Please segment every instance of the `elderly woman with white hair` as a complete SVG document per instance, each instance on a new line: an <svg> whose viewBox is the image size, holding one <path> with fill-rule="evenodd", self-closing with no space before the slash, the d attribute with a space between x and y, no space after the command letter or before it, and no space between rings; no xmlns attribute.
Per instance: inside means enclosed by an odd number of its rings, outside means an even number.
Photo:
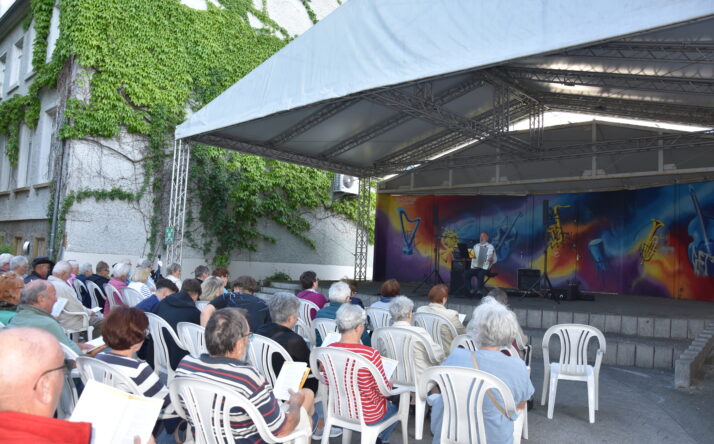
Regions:
<svg viewBox="0 0 714 444"><path fill-rule="evenodd" d="M133 289L140 293L143 299L150 297L152 293L147 283L148 277L149 279L150 270L146 268L138 267L134 270L131 276L131 281L127 287Z"/></svg>
<svg viewBox="0 0 714 444"><path fill-rule="evenodd" d="M216 298L224 293L224 282L220 277L212 276L205 279L201 284L202 294L201 292L200 300L209 302Z"/></svg>
<svg viewBox="0 0 714 444"><path fill-rule="evenodd" d="M329 299L329 303L322 308L316 313L315 318L332 319L336 319L337 312L342 305L351 303L352 291L348 283L340 281L341 282L336 282L331 285L328 292ZM370 336L366 330L365 330L361 338L362 345L371 345ZM316 340L318 345L322 343L322 339L318 332Z"/></svg>
<svg viewBox="0 0 714 444"><path fill-rule="evenodd" d="M476 352L460 348L454 349L442 365L480 369L501 379L509 387L518 410L525 409L527 401L534 394L534 388L530 380L528 371L523 360L507 356L500 352L501 347L508 347L519 332L519 325L515 314L505 306L499 303L484 303L474 308L472 325L468 330L468 334L475 335L474 339L479 346ZM513 443L513 422L498 410L504 404L499 394L494 393L494 399L499 405L498 407L488 396L483 399L483 413L486 437L488 442L505 443ZM431 429L434 437L433 444L439 443L444 409L442 395L432 395Z"/></svg>
<svg viewBox="0 0 714 444"><path fill-rule="evenodd" d="M111 285L120 292L127 286L127 280L131 272L131 265L124 262L120 262L113 265L111 273L111 278L107 284ZM104 313L108 314L110 309L109 300L110 296L114 298L114 305L121 305L122 301L118 299L116 295L111 295L107 294L107 300L104 309Z"/></svg>
<svg viewBox="0 0 714 444"><path fill-rule="evenodd" d="M412 325L414 302L406 296L396 296L390 304L389 309L393 322L392 327L401 328L409 330L419 334L435 356L436 360L442 362L445 356L443 349L435 342L424 328ZM431 366L428 353L423 344L417 344L414 355L414 364L417 378L419 378L425 369Z"/></svg>
<svg viewBox="0 0 714 444"><path fill-rule="evenodd" d="M344 349L360 355L373 363L381 375L386 386L391 389L391 384L385 374L380 353L372 347L360 344L360 339L366 329L367 316L365 310L358 306L350 304L343 304L336 312L336 320L338 331L341 335L340 341L329 346ZM367 370L361 370L359 375L360 385L360 395L362 403L364 420L367 425L380 423L397 413L397 407L381 394L378 384ZM399 422L399 420L379 434L378 443L388 443L391 433Z"/></svg>

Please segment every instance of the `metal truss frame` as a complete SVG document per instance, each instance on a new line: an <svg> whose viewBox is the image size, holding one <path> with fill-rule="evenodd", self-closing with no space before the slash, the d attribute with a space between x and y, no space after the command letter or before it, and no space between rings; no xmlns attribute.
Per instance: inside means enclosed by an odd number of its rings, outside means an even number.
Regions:
<svg viewBox="0 0 714 444"><path fill-rule="evenodd" d="M569 50L555 54L551 56L571 56L595 58L624 59L644 61L660 61L693 63L708 62L714 62L714 44L699 42L666 41L658 42L628 41L615 41L600 45Z"/></svg>
<svg viewBox="0 0 714 444"><path fill-rule="evenodd" d="M586 86L633 90L668 92L714 95L714 79L648 75L566 70L523 67L507 67L504 72L512 79L558 84L569 86Z"/></svg>
<svg viewBox="0 0 714 444"><path fill-rule="evenodd" d="M166 264L182 263L183 244L184 238L186 206L188 191L188 184L190 157L190 144L182 140L175 140L174 146L171 185L169 205L169 210L168 227L172 227L173 231L173 242L167 245L167 251Z"/></svg>
<svg viewBox="0 0 714 444"><path fill-rule="evenodd" d="M540 104L535 104L530 107L528 114L530 143L533 148L540 149L543 143L544 123L544 117L545 107Z"/></svg>
<svg viewBox="0 0 714 444"><path fill-rule="evenodd" d="M368 225L371 221L370 217L371 201L371 177L361 177L359 181L358 209L357 214L355 244L354 279L357 281L367 281L368 252L369 242Z"/></svg>
<svg viewBox="0 0 714 444"><path fill-rule="evenodd" d="M277 147L283 144L323 122L329 118L343 111L355 103L357 100L346 100L327 104L317 111L311 114L296 124L285 130L268 141L266 145L270 147Z"/></svg>

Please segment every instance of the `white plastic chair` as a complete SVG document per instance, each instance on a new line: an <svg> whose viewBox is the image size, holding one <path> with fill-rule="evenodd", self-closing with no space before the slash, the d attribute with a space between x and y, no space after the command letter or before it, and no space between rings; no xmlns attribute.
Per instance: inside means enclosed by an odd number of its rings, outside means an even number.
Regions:
<svg viewBox="0 0 714 444"><path fill-rule="evenodd" d="M210 303L209 301L196 301L195 304L197 309L202 312Z"/></svg>
<svg viewBox="0 0 714 444"><path fill-rule="evenodd" d="M261 414L254 404L234 390L230 390L224 385L194 377L182 376L173 380L169 385L171 400L179 415L188 422L194 430L193 434L197 444L207 444L233 442L233 432L231 428L231 409L241 409L246 412L257 429L263 441L270 443L278 443L293 442L297 444L309 444L311 435L309 421L306 411L301 409L301 421L292 433L283 437L277 437L268 428Z"/></svg>
<svg viewBox="0 0 714 444"><path fill-rule="evenodd" d="M324 340L330 332L337 332L337 324L335 319L321 318L317 318L313 320L313 330L319 334L322 340Z"/></svg>
<svg viewBox="0 0 714 444"><path fill-rule="evenodd" d="M277 342L269 338L257 334L253 334L246 355L246 361L250 364L257 368L270 384L274 387L277 375L273 366L273 356L276 352L283 358L285 362L293 362L292 358L284 348Z"/></svg>
<svg viewBox="0 0 714 444"><path fill-rule="evenodd" d="M443 350L449 349L445 345L442 335L444 329L448 330L452 338L458 336L458 332L450 321L443 316L431 313L418 313L418 312L413 315L414 324L423 328L429 333L434 341L441 346Z"/></svg>
<svg viewBox="0 0 714 444"><path fill-rule="evenodd" d="M456 348L463 348L472 351L476 351L477 347L476 343L470 335L466 334L456 336L452 341L451 348L452 353Z"/></svg>
<svg viewBox="0 0 714 444"><path fill-rule="evenodd" d="M595 410L598 410L599 386L599 371L606 348L606 342L603 333L598 329L589 325L577 324L559 324L551 327L545 332L542 344L544 368L544 378L541 404L545 406L546 396L549 390L547 417L552 420L558 379L587 382L589 417L589 423L595 423ZM549 349L549 341L554 334L560 339L560 356L558 362L550 362ZM594 366L589 364L587 359L588 345L593 338L598 340L598 348L596 352Z"/></svg>
<svg viewBox="0 0 714 444"><path fill-rule="evenodd" d="M165 374L167 377L167 383L173 379L175 371L171 368L169 351L166 339L163 332L167 331L177 346L187 351L187 349L169 324L164 319L153 313L146 313L149 320L149 332L153 342L154 352L154 372L158 375Z"/></svg>
<svg viewBox="0 0 714 444"><path fill-rule="evenodd" d="M80 312L73 312L67 311L65 307L62 311L62 314L72 316L77 316L82 318L82 323L81 327L74 329L69 329L65 328L65 332L74 342L78 342L77 334L86 331L88 341L93 339L93 331L94 327L90 325L89 320L90 315L84 311Z"/></svg>
<svg viewBox="0 0 714 444"><path fill-rule="evenodd" d="M69 374L65 374L63 387L57 407L57 419L66 419L70 417L78 400L78 394L74 380L75 378L79 379L80 375L78 369L74 368ZM65 356L65 360L76 361L79 356L76 352L66 345L60 342L60 344Z"/></svg>
<svg viewBox="0 0 714 444"><path fill-rule="evenodd" d="M91 308L97 307L104 308L100 305L99 301L104 299L104 295L98 285L91 281L87 281L86 285L91 301Z"/></svg>
<svg viewBox="0 0 714 444"><path fill-rule="evenodd" d="M374 444L379 434L397 421L401 421L402 441L406 444L408 439L407 426L409 411L409 389L405 387L400 387L390 390L385 383L381 374L373 364L365 358L353 352L335 347L318 347L313 350L310 357L310 364L313 375L317 375L320 382L328 386L328 402L325 411L325 421L322 438L322 444L329 444L330 429L334 426L343 427L343 443L351 441L351 431L361 432L361 444ZM380 393L385 397L400 395L399 410L393 416L378 424L367 425L364 420L362 402L359 387L359 372L363 369L369 371L379 387ZM320 365L324 367L324 372L320 372Z"/></svg>
<svg viewBox="0 0 714 444"><path fill-rule="evenodd" d="M116 388L131 394L142 396L143 395L136 383L111 365L98 359L86 356L82 356L77 358L76 362L79 373L83 382L86 384L90 379Z"/></svg>
<svg viewBox="0 0 714 444"><path fill-rule="evenodd" d="M435 366L425 370L419 382L418 388L420 397L425 398L434 383L439 386L441 393L444 398L444 411L440 439L440 443L459 444L486 444L486 439L483 412L483 403L486 398L491 403L486 394L490 389L494 396L498 393L502 401L501 405L511 418L517 419L514 424L514 444L520 442L521 420L522 416L517 413L515 404L511 391L505 383L495 376L480 370L470 368L447 366Z"/></svg>
<svg viewBox="0 0 714 444"><path fill-rule="evenodd" d="M125 305L130 307L134 307L144 299L144 296L138 291L132 288L126 287L122 290L123 295L122 300Z"/></svg>
<svg viewBox="0 0 714 444"><path fill-rule="evenodd" d="M306 342L310 348L316 347L316 338L314 332L302 318L298 318L295 326L293 330L302 337Z"/></svg>
<svg viewBox="0 0 714 444"><path fill-rule="evenodd" d="M77 278L76 277L73 281L73 287L77 296L78 300L82 301L83 300L82 295L84 293L90 294L87 288L82 281Z"/></svg>
<svg viewBox="0 0 714 444"><path fill-rule="evenodd" d="M367 307L366 312L370 322L373 331L383 327L389 327L392 322L390 311L386 309L373 307Z"/></svg>
<svg viewBox="0 0 714 444"><path fill-rule="evenodd" d="M372 345L385 357L397 360L399 364L392 376L391 381L394 385L407 388L417 395L418 376L414 365L416 348L419 344L427 351L427 359L430 365L438 365L439 363L429 343L419 333L404 328L392 327L383 327L374 331L372 338ZM415 438L420 441L423 436L425 405L426 399L415 395Z"/></svg>
<svg viewBox="0 0 714 444"><path fill-rule="evenodd" d="M116 306L121 305L116 301L123 301L122 294L112 285L108 283L104 285L104 290L106 297L107 302L108 300L108 307L110 311Z"/></svg>
<svg viewBox="0 0 714 444"><path fill-rule="evenodd" d="M177 334L181 342L186 348L191 356L198 358L201 354L208 353L205 343L205 328L199 325L189 322L179 322L177 325Z"/></svg>
<svg viewBox="0 0 714 444"><path fill-rule="evenodd" d="M319 311L319 307L314 303L308 300L303 299L299 298L300 304L299 314L299 318L303 320L311 329L312 327L312 318L311 313L314 309L315 313Z"/></svg>

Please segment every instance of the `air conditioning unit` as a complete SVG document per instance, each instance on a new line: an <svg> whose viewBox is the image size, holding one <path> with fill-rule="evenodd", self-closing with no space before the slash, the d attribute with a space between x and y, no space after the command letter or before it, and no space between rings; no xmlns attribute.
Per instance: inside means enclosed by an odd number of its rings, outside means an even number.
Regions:
<svg viewBox="0 0 714 444"><path fill-rule="evenodd" d="M333 181L332 188L333 194L340 195L344 195L348 194L353 195L359 195L359 180L357 177L341 174L335 174Z"/></svg>

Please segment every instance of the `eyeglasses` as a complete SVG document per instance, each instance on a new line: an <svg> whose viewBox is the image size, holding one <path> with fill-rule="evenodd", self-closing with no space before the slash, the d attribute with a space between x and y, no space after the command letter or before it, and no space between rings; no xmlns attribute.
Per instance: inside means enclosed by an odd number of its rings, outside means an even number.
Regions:
<svg viewBox="0 0 714 444"><path fill-rule="evenodd" d="M63 370L63 373L67 373L71 372L74 364L74 360L64 359L62 365L56 368L51 369L47 370L40 375L37 380L33 387L33 391L37 389L37 386L39 382L44 376L48 374L59 370Z"/></svg>
<svg viewBox="0 0 714 444"><path fill-rule="evenodd" d="M240 339L241 338L248 338L249 341L252 341L254 334L255 333L250 332L247 334L241 335Z"/></svg>

